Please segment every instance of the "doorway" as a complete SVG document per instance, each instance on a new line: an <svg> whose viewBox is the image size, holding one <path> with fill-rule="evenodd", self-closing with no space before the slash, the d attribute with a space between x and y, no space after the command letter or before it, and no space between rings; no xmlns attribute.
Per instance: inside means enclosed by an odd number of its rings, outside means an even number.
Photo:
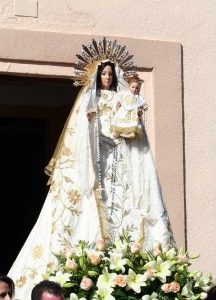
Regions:
<svg viewBox="0 0 216 300"><path fill-rule="evenodd" d="M50 160L59 136L79 90L73 87L72 80L39 78L27 78L15 76L0 76L0 135L1 139L0 154L1 167L0 178L0 241L1 245L0 250L1 256L0 273L7 274L12 264L19 252L35 223L42 207L48 191L47 181L48 177L44 172L44 168Z"/></svg>

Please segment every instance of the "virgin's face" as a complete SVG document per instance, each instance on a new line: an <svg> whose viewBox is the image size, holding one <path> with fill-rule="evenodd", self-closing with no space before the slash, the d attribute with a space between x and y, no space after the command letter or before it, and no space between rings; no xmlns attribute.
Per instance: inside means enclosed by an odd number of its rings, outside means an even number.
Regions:
<svg viewBox="0 0 216 300"><path fill-rule="evenodd" d="M0 300L10 300L12 299L9 295L10 292L8 284L2 281L0 281Z"/></svg>
<svg viewBox="0 0 216 300"><path fill-rule="evenodd" d="M101 88L104 89L109 90L112 83L113 77L112 69L111 66L107 65L103 70L101 74Z"/></svg>

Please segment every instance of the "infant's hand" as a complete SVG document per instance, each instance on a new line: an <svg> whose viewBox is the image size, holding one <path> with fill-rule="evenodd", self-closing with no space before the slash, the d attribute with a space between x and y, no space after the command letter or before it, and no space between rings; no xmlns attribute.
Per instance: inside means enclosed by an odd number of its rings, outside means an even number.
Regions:
<svg viewBox="0 0 216 300"><path fill-rule="evenodd" d="M92 117L96 114L96 110L92 108L88 110L87 113L87 117L89 121L90 121Z"/></svg>

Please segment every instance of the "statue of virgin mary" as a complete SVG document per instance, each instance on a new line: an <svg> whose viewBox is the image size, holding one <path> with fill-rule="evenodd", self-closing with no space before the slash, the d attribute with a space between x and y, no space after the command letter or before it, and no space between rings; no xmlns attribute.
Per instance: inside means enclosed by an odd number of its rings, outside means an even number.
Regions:
<svg viewBox="0 0 216 300"><path fill-rule="evenodd" d="M161 243L164 250L171 248L176 246L169 220L158 177L144 125L142 124L142 136L131 138L116 137L111 130L112 119L115 114L118 101L118 93L127 90L128 80L137 75L132 59L125 46L121 46L115 41L104 40L94 40L91 44L83 46L75 66L74 85L83 85L67 120L53 156L45 170L49 177L50 188L38 219L9 272L9 276L15 281L16 289L15 299L24 300L30 300L31 291L34 285L43 279L42 274L51 272L56 266L55 254L78 243L79 240L85 240L91 243L100 238L114 241L127 230L133 240L142 238L144 248L150 249L156 241ZM106 69L110 78L110 84L105 88L101 79L105 74ZM89 120L88 115L88 110L92 110L96 113Z"/></svg>

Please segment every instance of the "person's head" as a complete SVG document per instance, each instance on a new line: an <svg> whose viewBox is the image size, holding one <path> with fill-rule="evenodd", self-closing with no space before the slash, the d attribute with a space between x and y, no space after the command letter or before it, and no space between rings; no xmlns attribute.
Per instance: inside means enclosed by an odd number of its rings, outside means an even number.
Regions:
<svg viewBox="0 0 216 300"><path fill-rule="evenodd" d="M3 300L11 300L14 295L15 287L13 280L9 277L5 275L1 274L0 275L0 299Z"/></svg>
<svg viewBox="0 0 216 300"><path fill-rule="evenodd" d="M129 85L129 90L132 92L130 93L137 94L139 93L141 84L140 83L138 79L134 78L135 79L131 79L129 82L128 87Z"/></svg>
<svg viewBox="0 0 216 300"><path fill-rule="evenodd" d="M62 288L58 283L51 281L45 280L40 282L37 285L36 284L32 290L31 296L31 300L65 300Z"/></svg>
<svg viewBox="0 0 216 300"><path fill-rule="evenodd" d="M97 80L97 89L101 89L114 90L116 91L117 89L117 85L118 83L116 74L115 69L115 65L111 62L109 61L105 61L107 62L102 62L98 65Z"/></svg>
<svg viewBox="0 0 216 300"><path fill-rule="evenodd" d="M215 300L216 298L216 285L212 287L211 287L209 291L208 290L208 295L206 299L204 300Z"/></svg>

